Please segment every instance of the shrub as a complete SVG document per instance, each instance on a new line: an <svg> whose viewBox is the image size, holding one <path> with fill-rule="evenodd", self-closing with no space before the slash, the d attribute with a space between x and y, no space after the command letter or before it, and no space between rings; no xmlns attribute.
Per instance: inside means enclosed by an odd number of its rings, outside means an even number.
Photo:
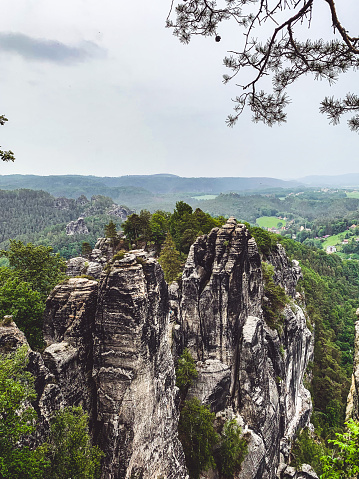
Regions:
<svg viewBox="0 0 359 479"><path fill-rule="evenodd" d="M263 229L259 227L250 227L249 230L250 234L254 237L258 248L258 250L261 255L268 256L271 252L276 246L277 242L276 236Z"/></svg>
<svg viewBox="0 0 359 479"><path fill-rule="evenodd" d="M90 280L97 281L93 276L85 274L80 274L82 275L75 276L75 278L82 278Z"/></svg>
<svg viewBox="0 0 359 479"><path fill-rule="evenodd" d="M120 260L124 259L125 255L125 251L120 251L114 255L112 259L112 263L116 261L116 260Z"/></svg>
<svg viewBox="0 0 359 479"><path fill-rule="evenodd" d="M323 471L320 457L329 452L328 449L324 444L323 440L313 436L307 427L300 432L291 450L291 465L297 469L301 468L302 464L310 464L319 476Z"/></svg>
<svg viewBox="0 0 359 479"><path fill-rule="evenodd" d="M136 261L137 263L142 265L143 267L146 263L146 260L144 258L137 256L136 257Z"/></svg>
<svg viewBox="0 0 359 479"><path fill-rule="evenodd" d="M50 422L49 451L49 455L51 462L51 473L47 476L56 479L61 479L65 478L78 479L94 479L100 477L100 462L103 455L102 451L96 446L91 445L88 427L88 416L83 411L81 407L67 407L55 413Z"/></svg>

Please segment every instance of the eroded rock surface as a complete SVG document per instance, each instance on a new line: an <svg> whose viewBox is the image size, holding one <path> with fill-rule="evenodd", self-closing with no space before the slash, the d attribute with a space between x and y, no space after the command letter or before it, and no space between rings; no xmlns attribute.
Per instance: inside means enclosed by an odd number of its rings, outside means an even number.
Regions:
<svg viewBox="0 0 359 479"><path fill-rule="evenodd" d="M291 301L283 312L283 330L279 333L266 325L261 306L264 292L260 257L254 240L249 234L245 226L230 218L222 228L213 229L210 234L199 237L191 248L183 274L181 297L171 308L180 326L177 336L191 351L196 360L199 373L198 379L189 390L189 396L196 396L218 413L231 411L251 437L248 454L239 476L247 479L274 478L280 463L288 460L291 444L298 430L308 424L312 407L309 393L303 386L303 379L307 365L313 353L313 337L306 325L306 320L302 309L294 303L297 282L301 274L298 264L289 262L282 247L278 246L268 259L274 268L274 281L284 288ZM176 302L174 291L172 301Z"/></svg>
<svg viewBox="0 0 359 479"><path fill-rule="evenodd" d="M44 331L48 345L43 356L46 365L55 377L68 404L81 404L90 413L91 427L94 437L106 454L103 466L103 478L114 479L134 477L150 478L155 477L186 478L183 452L177 436L178 413L175 402L176 395L174 366L170 348L168 314L168 291L161 267L143 251L134 251L124 255L123 259L115 260L101 276L99 282L81 278L73 278L55 288L47 302Z"/></svg>
<svg viewBox="0 0 359 479"><path fill-rule="evenodd" d="M160 264L143 250L132 251L113 260L113 250L110 240L100 239L88 260L76 258L69 262L69 270L73 276L92 272L97 281L74 277L56 287L48 298L43 331L47 345L42 357L37 352L30 363L36 376L38 396L37 406L46 428L46 420L59 405L81 404L90 415L90 428L95 441L106 452L103 467L102 479L129 479L136 476L145 479L185 479L187 474L182 447L177 438L178 400L173 360L188 346L197 363L198 378L188 391L188 397L197 397L217 414L218 418L236 419L249 439L248 452L238 479L315 478L309 470L293 472L286 464L293 439L299 429L308 424L311 410L310 395L303 385L303 378L307 364L313 353L313 338L307 327L303 310L295 303L297 282L301 274L298 264L289 262L282 247L275 249L267 260L273 265L275 282L283 287L291 300L283 312L282 326L275 330L267 326L262 309L264 289L260 256L255 242L244 226L231 217L226 224L197 239L191 249L184 269L181 288L178 284L166 285ZM19 333L7 335L0 329L0 345L16 343ZM206 477L218 478L217 471L209 471Z"/></svg>

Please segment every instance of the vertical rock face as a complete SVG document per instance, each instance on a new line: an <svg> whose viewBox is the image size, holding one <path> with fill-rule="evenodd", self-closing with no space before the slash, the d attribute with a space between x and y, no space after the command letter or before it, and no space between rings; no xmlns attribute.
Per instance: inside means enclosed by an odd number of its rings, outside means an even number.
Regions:
<svg viewBox="0 0 359 479"><path fill-rule="evenodd" d="M191 249L184 269L181 289L176 283L167 288L160 265L142 251L131 252L111 261L111 249L105 240L100 241L90 258L98 281L81 278L72 278L56 287L48 298L44 324L44 333L47 346L42 356L34 352L29 366L35 375L38 395L37 407L44 425L54 410L61 405L82 405L89 413L91 434L106 454L103 465L102 479L128 479L136 477L144 479L185 479L187 475L182 448L177 436L178 411L173 358L187 346L197 362L198 378L188 391L188 397L197 397L223 418L235 418L249 437L249 450L237 478L250 479L300 477L316 477L303 470L300 474L285 467L292 441L298 429L308 424L311 410L310 397L302 382L307 363L313 352L312 336L307 327L303 310L294 302L297 281L301 274L297 263L290 264L282 247L278 246L268 259L274 269L274 280L284 288L291 301L283 311L282 330L278 332L267 325L262 312L265 290L262 276L261 259L255 242L244 225L231 218L226 224L197 239ZM19 333L8 336L0 329L0 345L18 341ZM214 470L211 478L219 477Z"/></svg>
<svg viewBox="0 0 359 479"><path fill-rule="evenodd" d="M89 413L91 421L93 421L95 396L94 385L92 378L93 358L93 334L97 300L98 283L84 278L71 278L66 282L59 285L54 289L47 300L44 321L44 338L48 346L43 353L44 363L55 377L58 384L61 388L66 403L70 405L81 405Z"/></svg>
<svg viewBox="0 0 359 479"><path fill-rule="evenodd" d="M291 442L298 429L307 425L311 411L310 395L302 383L307 364L313 353L312 335L308 329L303 311L294 301L296 284L301 273L297 263L293 265L289 263L282 247L278 246L268 259L274 267L274 280L284 288L292 303L283 310L284 324L281 334L266 325L261 306L264 294L260 257L254 240L243 225L230 218L222 228L212 230L210 234L200 237L191 248L183 275L182 295L176 317L179 322L184 344L188 347L198 362L199 378L189 391L189 396L196 396L218 413L224 413L229 417L235 416L251 436L248 453L239 476L247 479L274 478L280 462L287 461Z"/></svg>
<svg viewBox="0 0 359 479"><path fill-rule="evenodd" d="M133 477L153 478L161 477L182 479L186 477L183 452L177 437L178 414L175 403L176 393L174 367L170 349L168 315L168 293L162 270L154 259L137 258L134 254L126 254L123 259L115 261L98 282L82 278L72 278L55 288L48 300L45 316L44 333L48 345L43 355L45 364L54 376L67 404L80 404L89 412L91 429L95 440L105 452L102 477L108 479L117 479Z"/></svg>
<svg viewBox="0 0 359 479"><path fill-rule="evenodd" d="M122 260L116 261L110 273L101 281L96 317L94 378L96 383L98 424L101 444L106 444L106 460L103 473L104 478L130 477L132 473L136 477L151 477L184 478L186 473L183 463L183 453L177 438L177 414L175 404L175 380L173 363L168 340L168 303L167 286L164 280L162 270L155 260L142 261L138 264L134 255L128 255Z"/></svg>

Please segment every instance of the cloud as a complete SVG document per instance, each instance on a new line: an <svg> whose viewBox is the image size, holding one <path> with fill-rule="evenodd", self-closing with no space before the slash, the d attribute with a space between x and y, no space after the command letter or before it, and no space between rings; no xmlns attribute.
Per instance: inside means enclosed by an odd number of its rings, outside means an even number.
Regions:
<svg viewBox="0 0 359 479"><path fill-rule="evenodd" d="M0 51L17 54L27 60L34 61L41 61L65 64L82 62L93 58L104 57L106 52L103 48L92 42L88 41L81 42L79 46L71 46L57 41L39 38L35 38L19 33L0 33Z"/></svg>

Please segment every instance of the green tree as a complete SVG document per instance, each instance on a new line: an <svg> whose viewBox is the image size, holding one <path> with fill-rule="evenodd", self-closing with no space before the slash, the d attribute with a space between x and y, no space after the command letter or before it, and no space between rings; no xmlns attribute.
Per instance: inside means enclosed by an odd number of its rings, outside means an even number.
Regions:
<svg viewBox="0 0 359 479"><path fill-rule="evenodd" d="M4 479L45 479L49 478L60 479L94 479L100 476L100 462L103 454L98 447L92 447L88 427L88 416L83 412L81 407L70 407L57 411L50 421L50 430L46 442L39 446L31 448L27 444L31 435L36 433L36 423L37 415L30 402L36 399L33 376L26 369L28 361L27 356L27 348L23 346L13 353L6 355L0 355L0 477Z"/></svg>
<svg viewBox="0 0 359 479"><path fill-rule="evenodd" d="M104 229L104 233L106 238L114 239L117 238L117 232L116 225L111 219L108 224L105 225Z"/></svg>
<svg viewBox="0 0 359 479"><path fill-rule="evenodd" d="M29 283L20 280L10 268L2 267L0 270L0 318L6 315L12 315L14 320L19 328L23 331L32 349L40 349L43 345L43 337L42 330L44 309L45 305L42 296L38 291L34 291Z"/></svg>
<svg viewBox="0 0 359 479"><path fill-rule="evenodd" d="M91 247L90 243L86 242L83 242L81 248L81 255L88 258L92 251L92 247Z"/></svg>
<svg viewBox="0 0 359 479"><path fill-rule="evenodd" d="M186 347L180 357L179 357L176 369L176 384L178 388L182 391L186 391L193 381L195 379L199 376L196 367L195 362L188 349Z"/></svg>
<svg viewBox="0 0 359 479"><path fill-rule="evenodd" d="M105 225L104 229L105 237L110 239L111 246L112 246L113 253L114 253L117 237L117 232L116 225L111 219L109 223Z"/></svg>
<svg viewBox="0 0 359 479"><path fill-rule="evenodd" d="M49 449L49 456L51 464L50 472L48 477L55 479L94 479L100 477L100 469L101 457L105 454L96 446L92 446L88 429L88 416L83 411L81 407L68 407L55 413L50 422Z"/></svg>
<svg viewBox="0 0 359 479"><path fill-rule="evenodd" d="M0 149L0 159L3 161L13 161L15 160L14 153L10 150L5 151ZM2 125L3 126L8 120L4 115L0 115L0 125Z"/></svg>
<svg viewBox="0 0 359 479"><path fill-rule="evenodd" d="M141 221L140 217L136 214L131 214L133 215L129 215L127 219L122 225L123 230L128 240L132 242L136 241L139 237L141 232Z"/></svg>
<svg viewBox="0 0 359 479"><path fill-rule="evenodd" d="M177 250L174 242L170 234L168 233L165 241L162 247L160 256L158 260L161 265L164 272L165 280L169 283L174 282L182 270L180 258L180 254Z"/></svg>
<svg viewBox="0 0 359 479"><path fill-rule="evenodd" d="M186 401L181 412L178 428L180 440L183 446L187 466L191 479L198 479L202 471L205 471L216 466L213 454L213 448L219 442L219 437L213 426L215 414L210 412L209 408L201 404L197 397Z"/></svg>
<svg viewBox="0 0 359 479"><path fill-rule="evenodd" d="M193 35L213 36L217 42L221 40L219 33L222 21L232 21L236 27L243 30L243 43L230 51L230 55L224 58L224 63L230 72L224 76L224 83L230 82L235 76L237 86L243 90L235 99L234 114L228 116L227 124L233 127L246 106L251 109L255 123L261 121L270 126L286 121L285 108L290 101L286 93L287 87L304 75L312 74L315 79L325 79L331 84L343 73L351 69L356 70L359 64L358 36L349 33L348 25L344 25L336 9L336 0L326 0L324 4L328 10L328 27L332 28L333 36L326 41L322 40L322 33L308 28L308 38L304 40L299 31L304 22L311 28L312 22L316 24L314 17L323 15L323 11L313 9L314 0L286 2L278 2L274 5L264 2L252 2L249 8L247 0L228 0L224 3L214 0L210 2L206 0L178 0L171 3L171 10L167 19L167 26L173 28L174 33L183 43L188 43ZM359 96L349 93L341 100L326 97L321 103L320 111L328 116L331 123L336 124L344 113L351 113L355 115L347 122L353 131L359 131ZM271 84L274 90L267 92L262 90ZM244 69L243 82L239 79Z"/></svg>
<svg viewBox="0 0 359 479"><path fill-rule="evenodd" d="M344 434L336 433L336 439L327 441L333 444L336 448L331 455L321 457L323 473L320 477L322 479L346 479L358 477L359 471L359 424L351 420L346 423L348 430Z"/></svg>
<svg viewBox="0 0 359 479"><path fill-rule="evenodd" d="M242 436L242 432L240 427L234 418L225 423L221 437L221 442L218 457L218 467L223 477L230 479L234 477L234 475L240 471L241 465L248 451L248 444L246 439Z"/></svg>
<svg viewBox="0 0 359 479"><path fill-rule="evenodd" d="M161 244L165 239L168 232L169 226L169 213L161 211L156 211L151 217L150 223L151 233L151 240L155 242L155 244Z"/></svg>
<svg viewBox="0 0 359 479"><path fill-rule="evenodd" d="M45 477L44 473L50 465L46 457L46 446L40 446L34 449L24 444L24 440L35 431L36 417L36 412L28 403L36 397L33 376L25 370L27 362L25 345L14 353L6 355L0 355L0 477L6 479L39 479Z"/></svg>
<svg viewBox="0 0 359 479"><path fill-rule="evenodd" d="M40 246L36 246L30 243L26 245L20 241L10 240L10 247L8 251L0 250L0 256L6 257L9 261L10 268L15 272L17 277L21 280L31 284L32 288L40 293L42 298L45 300L49 293L61 280L65 278L66 262L57 254L52 254L52 247Z"/></svg>

